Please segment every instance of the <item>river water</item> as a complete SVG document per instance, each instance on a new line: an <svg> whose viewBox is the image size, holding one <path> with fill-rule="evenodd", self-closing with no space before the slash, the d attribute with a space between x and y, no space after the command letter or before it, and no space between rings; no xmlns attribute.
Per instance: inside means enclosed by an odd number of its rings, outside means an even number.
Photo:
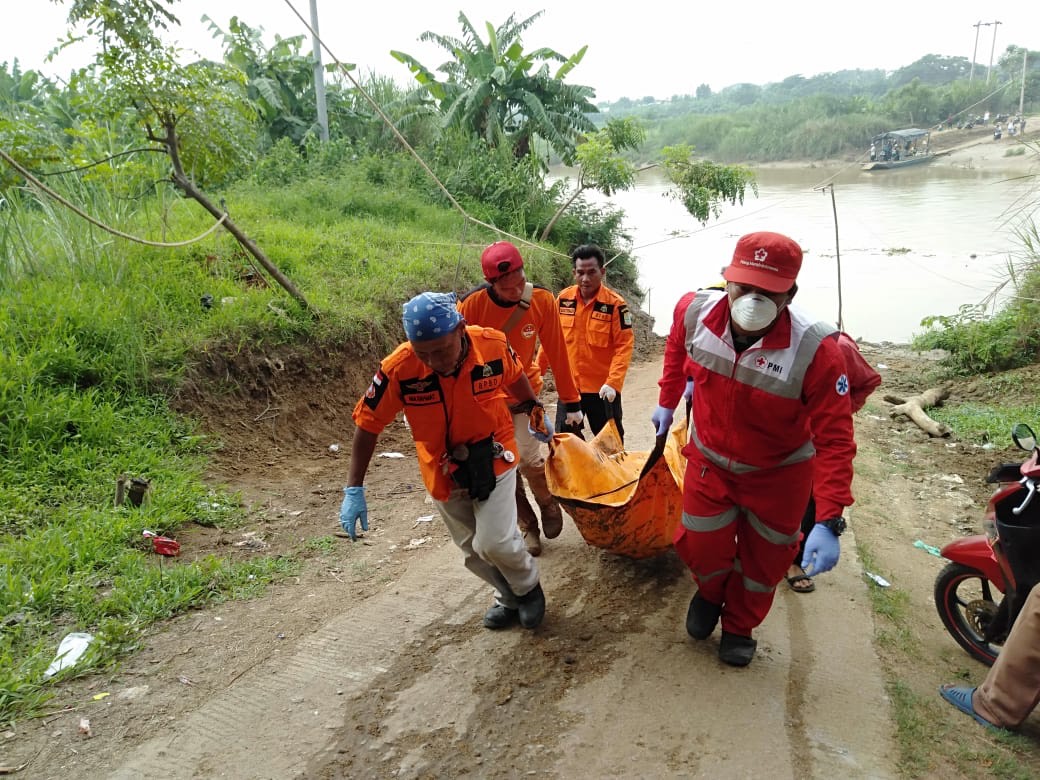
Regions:
<svg viewBox="0 0 1040 780"><path fill-rule="evenodd" d="M718 281L740 234L767 229L791 235L805 250L797 302L817 318L837 324L840 315L846 332L868 341L909 342L926 316L955 314L964 305L1003 300L1008 288L996 293L1008 277L1008 264L1019 259L1022 249L1015 232L1037 197L1035 180L1000 171L985 171L926 164L901 170L867 173L856 166L844 169L776 168L756 170L759 195L750 194L743 205L724 205L720 218L702 227L678 202L665 196L667 182L655 168L640 174L636 188L607 199L597 193L588 199L623 208L643 289L648 293L642 307L655 319L654 332L667 333L674 305L683 292Z"/></svg>

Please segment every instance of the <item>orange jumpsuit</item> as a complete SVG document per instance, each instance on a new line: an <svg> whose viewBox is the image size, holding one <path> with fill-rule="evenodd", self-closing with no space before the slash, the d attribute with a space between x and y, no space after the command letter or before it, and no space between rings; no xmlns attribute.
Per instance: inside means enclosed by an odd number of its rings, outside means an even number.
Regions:
<svg viewBox="0 0 1040 780"><path fill-rule="evenodd" d="M579 393L596 395L605 383L621 393L634 346L634 335L632 327L632 316L623 298L614 291L602 284L593 302L583 303L577 284L563 290L557 297L559 316L569 357ZM544 371L548 366L548 357L543 350L538 356L540 368Z"/></svg>
<svg viewBox="0 0 1040 780"><path fill-rule="evenodd" d="M594 434L598 433L612 416L623 441L621 392L634 347L634 333L632 327L632 316L623 298L614 291L602 284L593 301L586 303L582 300L578 286L574 285L563 290L557 298L558 311L567 349L581 398L582 409ZM604 384L610 385L618 394L609 405L597 395ZM543 375L548 367L547 354L542 350L538 356L539 368ZM557 420L561 429L564 416L558 413Z"/></svg>
<svg viewBox="0 0 1040 780"><path fill-rule="evenodd" d="M553 370L560 401L568 406L568 412L580 409L579 396L552 292L542 287L535 286L529 308L508 334L509 343L515 351L537 396L541 391L543 380L535 358L536 348L540 343ZM512 314L517 304L496 301L490 284L485 283L468 292L459 303L459 310L469 324L500 329ZM509 404L515 403L517 399L510 399Z"/></svg>
<svg viewBox="0 0 1040 780"><path fill-rule="evenodd" d="M457 445L476 442L490 435L515 457L517 452L512 417L503 400L506 396L504 388L520 379L522 367L502 333L488 328L467 326L469 349L458 372L452 377L439 376L419 360L407 341L383 360L366 393L355 406L352 419L359 428L377 435L403 410L416 445L421 473L426 489L435 500L447 501L451 492L457 487L445 469L447 454ZM495 475L500 476L514 466L504 458L494 458Z"/></svg>

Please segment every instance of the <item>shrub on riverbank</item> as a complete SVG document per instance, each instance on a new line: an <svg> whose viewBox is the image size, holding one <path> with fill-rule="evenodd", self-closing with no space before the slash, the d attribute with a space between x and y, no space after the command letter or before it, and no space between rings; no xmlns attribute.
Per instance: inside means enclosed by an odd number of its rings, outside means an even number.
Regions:
<svg viewBox="0 0 1040 780"><path fill-rule="evenodd" d="M921 323L930 329L914 338L914 346L919 349L944 349L950 353L947 363L952 370L963 375L1000 371L1023 366L1040 361L1040 237L1037 226L1031 223L1029 227L1018 232L1021 248L1019 259L1009 262L1007 283L1011 286L1012 294L1006 304L994 314L988 314L985 305L964 305L956 315L928 317Z"/></svg>

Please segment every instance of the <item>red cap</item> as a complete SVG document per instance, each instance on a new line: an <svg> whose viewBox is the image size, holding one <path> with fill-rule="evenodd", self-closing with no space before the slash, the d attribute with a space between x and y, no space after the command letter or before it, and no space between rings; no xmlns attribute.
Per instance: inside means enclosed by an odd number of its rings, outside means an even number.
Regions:
<svg viewBox="0 0 1040 780"><path fill-rule="evenodd" d="M722 273L726 281L750 286L776 293L789 291L794 284L802 262L803 253L799 245L789 237L773 232L755 232L743 236L738 240L731 263Z"/></svg>
<svg viewBox="0 0 1040 780"><path fill-rule="evenodd" d="M488 246L482 253L481 262L484 276L487 281L493 282L502 276L523 267L523 260L517 247L506 241L499 241Z"/></svg>

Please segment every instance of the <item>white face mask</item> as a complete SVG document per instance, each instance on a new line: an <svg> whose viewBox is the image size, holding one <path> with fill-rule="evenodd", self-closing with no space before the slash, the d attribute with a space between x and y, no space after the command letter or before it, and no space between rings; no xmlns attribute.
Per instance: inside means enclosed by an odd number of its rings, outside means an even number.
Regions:
<svg viewBox="0 0 1040 780"><path fill-rule="evenodd" d="M779 312L778 307L771 299L757 293L748 293L731 302L730 311L733 321L744 330L751 332L759 331L769 326L775 319Z"/></svg>

